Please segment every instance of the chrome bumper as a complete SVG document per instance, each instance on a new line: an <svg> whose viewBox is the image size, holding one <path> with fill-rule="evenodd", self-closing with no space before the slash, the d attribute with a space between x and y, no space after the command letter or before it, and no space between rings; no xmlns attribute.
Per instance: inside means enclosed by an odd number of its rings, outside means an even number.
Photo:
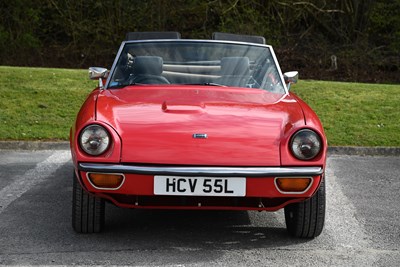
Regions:
<svg viewBox="0 0 400 267"><path fill-rule="evenodd" d="M80 171L91 172L116 173L129 173L134 174L157 175L206 176L228 177L237 176L253 177L282 176L315 176L323 174L323 168L319 167L212 167L192 166L188 167L172 166L145 166L131 165L109 164L85 163L79 163L78 168Z"/></svg>

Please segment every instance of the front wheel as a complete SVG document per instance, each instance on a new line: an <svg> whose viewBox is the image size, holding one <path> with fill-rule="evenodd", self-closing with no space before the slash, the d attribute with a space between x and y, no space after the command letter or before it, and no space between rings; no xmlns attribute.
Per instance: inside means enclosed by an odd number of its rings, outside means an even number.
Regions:
<svg viewBox="0 0 400 267"><path fill-rule="evenodd" d="M88 193L83 189L78 181L74 171L73 184L73 189L72 212L72 225L74 230L79 233L97 233L101 231L104 225L105 215L105 202L103 199L93 196Z"/></svg>
<svg viewBox="0 0 400 267"><path fill-rule="evenodd" d="M326 195L325 190L325 180L323 176L320 187L316 193L310 198L302 202L290 204L286 206L284 210L285 214L285 219L288 232L293 236L303 238L313 238L319 236L323 230L325 218Z"/></svg>

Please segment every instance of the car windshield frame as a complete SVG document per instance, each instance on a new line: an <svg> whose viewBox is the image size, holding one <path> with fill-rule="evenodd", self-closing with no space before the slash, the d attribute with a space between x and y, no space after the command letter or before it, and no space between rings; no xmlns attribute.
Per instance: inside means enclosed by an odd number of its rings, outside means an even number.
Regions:
<svg viewBox="0 0 400 267"><path fill-rule="evenodd" d="M131 85L143 85L149 83L129 78L134 74L125 74L121 75L121 68L124 72L134 64L138 64L140 60L153 60L161 58L161 70L162 76L166 76L173 80L172 85L184 85L221 86L251 88L255 88L283 95L288 95L288 89L284 81L282 72L272 46L268 45L233 41L209 40L175 39L161 39L159 40L145 40L123 41L121 44L112 66L104 88L107 89L116 89ZM229 75L221 74L226 70L236 72L243 67L236 67L236 62L246 63L248 71L246 75L235 75L236 73L228 73ZM202 69L199 74L190 72L193 69ZM151 84L156 84L168 85L162 81L157 81ZM121 83L117 78L119 74L125 80ZM188 75L193 78L182 79ZM180 80L176 82L180 74ZM195 47L198 51L193 51ZM210 79L203 78L209 76ZM138 70L140 67L134 67ZM190 70L189 73L183 73ZM203 73L206 69L207 73ZM269 80L273 78L273 82ZM179 60L175 59L176 56Z"/></svg>

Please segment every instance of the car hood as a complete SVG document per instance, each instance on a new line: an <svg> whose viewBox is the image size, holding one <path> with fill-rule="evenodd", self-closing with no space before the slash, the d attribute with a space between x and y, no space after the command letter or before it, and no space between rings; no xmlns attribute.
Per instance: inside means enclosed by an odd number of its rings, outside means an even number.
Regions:
<svg viewBox="0 0 400 267"><path fill-rule="evenodd" d="M297 124L304 124L304 119L300 106L291 96L284 96L257 89L235 88L204 86L141 86L137 85L122 89L106 90L100 93L97 102L97 120L103 121L111 125L120 135L122 142L121 162L126 163L207 165L212 166L280 166L280 142L285 133Z"/></svg>

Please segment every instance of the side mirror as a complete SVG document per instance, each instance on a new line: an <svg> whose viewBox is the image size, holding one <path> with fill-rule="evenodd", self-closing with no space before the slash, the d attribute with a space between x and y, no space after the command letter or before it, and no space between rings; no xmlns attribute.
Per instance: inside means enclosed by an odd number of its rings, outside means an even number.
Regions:
<svg viewBox="0 0 400 267"><path fill-rule="evenodd" d="M292 71L284 73L284 80L287 85L288 89L289 91L290 89L291 84L293 84L297 83L298 79L298 75L299 75L298 71Z"/></svg>
<svg viewBox="0 0 400 267"><path fill-rule="evenodd" d="M99 85L100 89L104 89L103 79L107 79L109 75L109 71L105 68L99 67L90 67L88 71L89 71L89 77L91 80L95 80L98 79L99 81Z"/></svg>
<svg viewBox="0 0 400 267"><path fill-rule="evenodd" d="M106 68L98 67L90 67L89 70L89 78L93 80L100 79L98 78L106 79L108 77L109 73L109 72Z"/></svg>

